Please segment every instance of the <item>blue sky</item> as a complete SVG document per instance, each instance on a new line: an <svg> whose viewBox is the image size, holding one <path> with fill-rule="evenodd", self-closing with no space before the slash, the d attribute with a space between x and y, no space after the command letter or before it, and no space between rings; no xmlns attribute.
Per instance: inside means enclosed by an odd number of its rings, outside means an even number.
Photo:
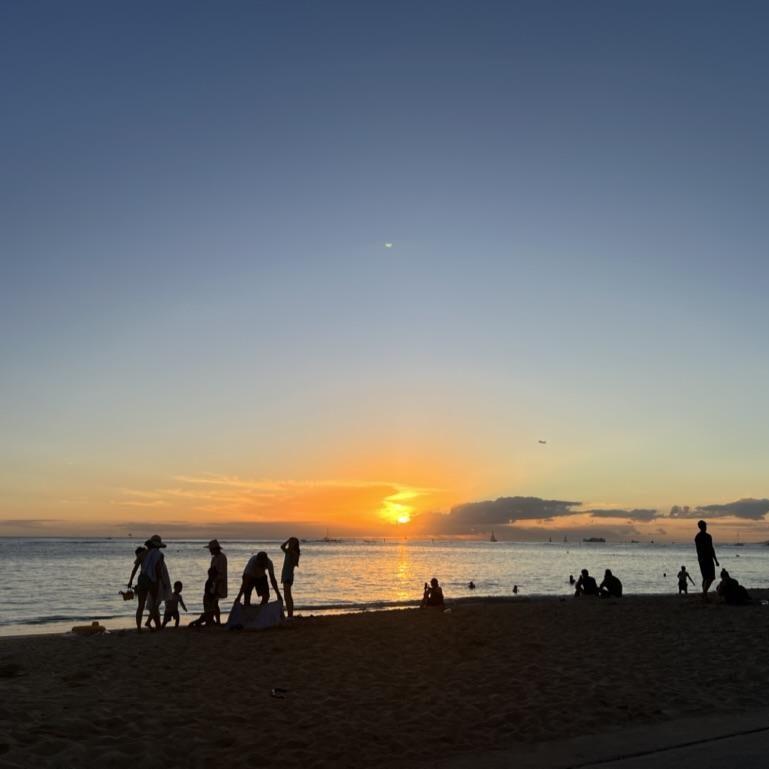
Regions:
<svg viewBox="0 0 769 769"><path fill-rule="evenodd" d="M769 163L768 8L762 3L258 3L70 4L9 2L0 7L0 86L4 95L0 137L0 398L0 516L123 515L121 489L151 491L175 476L210 473L253 479L386 481L400 487L440 487L445 495L430 507L507 494L532 494L621 505L705 504L764 494L769 445L767 329Z"/></svg>

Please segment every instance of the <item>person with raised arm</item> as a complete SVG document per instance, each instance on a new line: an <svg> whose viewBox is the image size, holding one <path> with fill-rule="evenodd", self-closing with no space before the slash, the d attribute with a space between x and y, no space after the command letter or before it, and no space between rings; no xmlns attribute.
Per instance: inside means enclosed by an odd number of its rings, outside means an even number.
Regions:
<svg viewBox="0 0 769 769"><path fill-rule="evenodd" d="M444 597L442 589L439 584L437 578L433 577L429 583L424 583L424 590L421 604L421 608L431 607L444 609Z"/></svg>
<svg viewBox="0 0 769 769"><path fill-rule="evenodd" d="M295 537L291 537L280 546L284 554L284 560L282 568L281 577L285 599L286 610L288 618L292 618L294 605L293 601L292 590L294 579L294 571L298 566L301 553L300 549L299 540Z"/></svg>

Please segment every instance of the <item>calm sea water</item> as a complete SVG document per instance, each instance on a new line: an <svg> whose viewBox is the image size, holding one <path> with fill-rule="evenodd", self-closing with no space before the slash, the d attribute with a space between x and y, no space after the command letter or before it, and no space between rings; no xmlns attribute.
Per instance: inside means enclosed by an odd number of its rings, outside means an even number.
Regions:
<svg viewBox="0 0 769 769"><path fill-rule="evenodd" d="M441 581L447 598L470 596L510 596L515 583L523 595L570 595L568 577L586 567L597 577L608 567L622 579L626 593L675 593L677 572L684 563L696 581L700 580L693 545L475 542L386 542L305 542L293 592L298 613L312 613L394 607L420 599L423 583L435 575ZM71 625L98 619L109 627L130 627L136 602L124 602L118 593L129 579L136 539L47 539L0 538L0 572L2 576L2 598L0 604L0 635L69 630ZM202 540L170 542L164 553L172 581L182 580L190 619L201 610L203 585L210 558ZM744 586L769 588L769 547L761 545L720 546L716 543L719 560ZM237 592L243 567L252 553L265 549L275 563L278 579L283 558L277 541L230 541L223 544L229 563L229 591L232 599ZM471 593L466 586L472 579L478 588Z"/></svg>

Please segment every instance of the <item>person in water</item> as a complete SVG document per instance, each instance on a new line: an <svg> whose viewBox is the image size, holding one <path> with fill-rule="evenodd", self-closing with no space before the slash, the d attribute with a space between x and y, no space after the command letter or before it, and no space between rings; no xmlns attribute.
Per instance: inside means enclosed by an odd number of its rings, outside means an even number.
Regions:
<svg viewBox="0 0 769 769"><path fill-rule="evenodd" d="M702 590L703 598L707 601L707 594L710 587L715 579L715 567L720 565L716 556L711 535L707 533L707 523L703 520L699 520L698 525L699 531L695 538L695 543L698 561L702 577Z"/></svg>
<svg viewBox="0 0 769 769"><path fill-rule="evenodd" d="M599 592L598 586L595 579L589 575L588 569L582 569L580 576L575 585L575 596L578 597L585 595L597 596Z"/></svg>
<svg viewBox="0 0 769 769"><path fill-rule="evenodd" d="M569 584L573 586L575 585L576 581L572 573L569 576Z"/></svg>
<svg viewBox="0 0 769 769"><path fill-rule="evenodd" d="M173 592L170 597L165 600L164 616L162 626L165 627L172 620L174 620L174 626L178 628L180 619L179 610L179 604L183 608L186 613L187 609L181 595L183 585L181 581L175 581L173 588Z"/></svg>
<svg viewBox="0 0 769 769"><path fill-rule="evenodd" d="M433 577L428 586L428 582L424 584L424 590L421 607L431 607L444 608L444 595L437 579Z"/></svg>
<svg viewBox="0 0 769 769"><path fill-rule="evenodd" d="M735 579L731 577L726 569L722 569L720 574L721 580L716 590L717 594L729 605L746 605L751 603L751 598L747 590Z"/></svg>
<svg viewBox="0 0 769 769"><path fill-rule="evenodd" d="M287 615L289 618L293 617L293 612L294 606L292 592L292 588L294 580L294 571L298 566L301 553L300 549L299 540L295 537L291 537L282 544L281 548L284 553L284 560L281 573L281 582L283 585Z"/></svg>
<svg viewBox="0 0 769 769"><path fill-rule="evenodd" d="M260 551L249 559L242 576L242 584L234 603L237 603L243 595L245 606L249 606L252 592L256 590L257 595L261 597L261 604L268 604L270 595L268 579L272 585L278 600L282 602L282 598L275 575L274 564L264 551Z"/></svg>
<svg viewBox="0 0 769 769"><path fill-rule="evenodd" d="M610 569L606 569L604 577L599 587L599 595L603 598L609 597L622 598L622 584L618 577L613 575Z"/></svg>
<svg viewBox="0 0 769 769"><path fill-rule="evenodd" d="M678 594L688 594L688 582L691 582L692 586L696 584L686 569L685 565L682 565L677 577L678 581Z"/></svg>

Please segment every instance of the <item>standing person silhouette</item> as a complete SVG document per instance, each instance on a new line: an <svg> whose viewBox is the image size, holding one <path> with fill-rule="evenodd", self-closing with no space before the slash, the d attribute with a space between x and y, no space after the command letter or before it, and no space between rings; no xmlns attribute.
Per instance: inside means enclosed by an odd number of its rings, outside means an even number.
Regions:
<svg viewBox="0 0 769 769"><path fill-rule="evenodd" d="M221 624L219 604L219 599L227 597L228 580L227 571L227 558L221 547L217 539L212 539L205 547L208 549L211 555L210 569L214 569L214 588L210 600L215 623Z"/></svg>
<svg viewBox="0 0 769 769"><path fill-rule="evenodd" d="M294 570L298 567L301 554L299 540L295 537L291 537L280 546L284 554L284 560L281 575L281 583L283 584L286 608L288 617L292 619L294 606L292 592L292 588L294 580Z"/></svg>
<svg viewBox="0 0 769 769"><path fill-rule="evenodd" d="M684 594L688 594L688 582L691 582L692 586L696 584L694 582L686 568L683 564L677 576L678 582L678 591L679 595Z"/></svg>
<svg viewBox="0 0 769 769"><path fill-rule="evenodd" d="M716 556L711 535L707 533L707 524L703 519L698 522L699 533L695 537L695 543L699 565L703 580L702 583L703 599L707 601L707 593L709 588L715 579L715 567L720 565Z"/></svg>
<svg viewBox="0 0 769 769"><path fill-rule="evenodd" d="M137 629L140 633L142 629L141 623L145 605L149 605L150 620L155 622L156 629L161 629L161 622L159 614L159 594L163 577L163 571L164 561L161 549L167 547L159 535L154 535L144 543L147 550L140 564L140 573L137 583L137 593L138 605L136 613L136 623Z"/></svg>

